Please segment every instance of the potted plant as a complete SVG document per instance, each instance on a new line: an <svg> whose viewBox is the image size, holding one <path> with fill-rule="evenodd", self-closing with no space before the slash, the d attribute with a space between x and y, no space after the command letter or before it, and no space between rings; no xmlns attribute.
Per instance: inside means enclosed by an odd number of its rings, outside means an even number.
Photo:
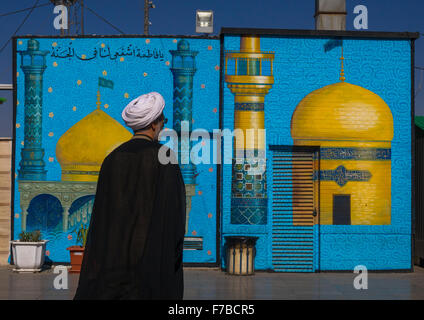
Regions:
<svg viewBox="0 0 424 320"><path fill-rule="evenodd" d="M81 271L81 267L83 258L84 251L87 238L88 231L88 227L85 227L82 223L80 227L76 232L77 236L77 242L80 245L76 245L68 247L67 250L69 250L70 254L71 264L71 268L68 272L74 273L78 273Z"/></svg>
<svg viewBox="0 0 424 320"><path fill-rule="evenodd" d="M19 240L15 240L9 241L12 247L12 251L13 259L15 267L14 271L23 272L37 272L41 271L45 260L46 244L49 240L41 240L41 231L37 230L36 231L28 232L24 231L19 234Z"/></svg>

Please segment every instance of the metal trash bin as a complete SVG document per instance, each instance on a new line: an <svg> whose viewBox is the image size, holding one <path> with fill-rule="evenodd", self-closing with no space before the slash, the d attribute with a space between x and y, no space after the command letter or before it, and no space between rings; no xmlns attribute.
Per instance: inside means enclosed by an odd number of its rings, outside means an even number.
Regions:
<svg viewBox="0 0 424 320"><path fill-rule="evenodd" d="M234 275L254 275L254 259L256 255L256 250L255 245L258 237L242 236L225 236L227 248L227 274Z"/></svg>

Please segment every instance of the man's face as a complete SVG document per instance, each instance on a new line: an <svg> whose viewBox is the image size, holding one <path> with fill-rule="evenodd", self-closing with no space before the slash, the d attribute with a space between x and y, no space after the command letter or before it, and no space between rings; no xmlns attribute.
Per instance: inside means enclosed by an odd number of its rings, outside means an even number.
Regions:
<svg viewBox="0 0 424 320"><path fill-rule="evenodd" d="M163 114L162 114L160 118L160 120L155 126L155 131L154 140L159 140L159 135L163 128L165 123L167 123L167 119L165 118Z"/></svg>
<svg viewBox="0 0 424 320"><path fill-rule="evenodd" d="M156 126L155 131L154 140L158 141L158 139L159 135L162 130L164 126L164 122L162 119Z"/></svg>

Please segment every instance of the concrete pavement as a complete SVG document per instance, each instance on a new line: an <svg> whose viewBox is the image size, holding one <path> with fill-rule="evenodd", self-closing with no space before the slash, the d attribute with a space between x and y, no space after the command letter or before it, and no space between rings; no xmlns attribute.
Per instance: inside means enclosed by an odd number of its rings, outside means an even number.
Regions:
<svg viewBox="0 0 424 320"><path fill-rule="evenodd" d="M229 276L219 269L203 268L184 268L184 275L185 288L184 295L184 300L276 300L296 300L300 299L325 300L377 300L397 300L424 299L424 269L416 266L413 273L368 273L368 290L356 290L353 285L354 278L359 275L352 273L271 273L258 271L252 276ZM5 300L69 300L73 298L78 282L79 274L68 274L68 290L58 290L53 287L54 279L59 274L54 274L52 269L47 269L39 273L17 273L12 271L13 266L0 266L0 299Z"/></svg>

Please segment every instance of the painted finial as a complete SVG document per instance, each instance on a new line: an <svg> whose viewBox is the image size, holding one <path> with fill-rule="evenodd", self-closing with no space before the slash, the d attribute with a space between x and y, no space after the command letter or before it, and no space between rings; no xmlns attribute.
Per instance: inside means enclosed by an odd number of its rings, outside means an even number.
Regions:
<svg viewBox="0 0 424 320"><path fill-rule="evenodd" d="M343 46L342 44L341 51L341 59L340 57L341 63L341 68L340 77L340 81L344 82L346 78L345 79L344 66L344 61L343 50Z"/></svg>
<svg viewBox="0 0 424 320"><path fill-rule="evenodd" d="M96 100L97 109L100 109L101 107L100 95L100 91L98 89L97 92L97 102Z"/></svg>

